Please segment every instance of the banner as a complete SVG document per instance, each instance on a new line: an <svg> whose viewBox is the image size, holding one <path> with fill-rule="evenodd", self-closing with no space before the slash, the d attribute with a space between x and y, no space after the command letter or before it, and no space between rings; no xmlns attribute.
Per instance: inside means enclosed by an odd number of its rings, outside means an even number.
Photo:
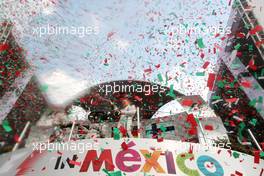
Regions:
<svg viewBox="0 0 264 176"><path fill-rule="evenodd" d="M21 162L17 162L16 168L9 173L16 171L16 175L47 175L51 176L60 175L71 175L75 176L90 175L116 175L137 176L141 175L150 176L150 175L161 176L175 175L180 176L228 176L232 175L237 176L241 175L248 176L262 176L264 165L264 161L256 157L230 150L220 148L205 146L198 144L181 142L166 140L162 142L152 139L124 139L120 140L108 139L96 139L94 140L84 140L68 143L61 144L57 143L50 143L34 145L33 151L27 153Z"/></svg>

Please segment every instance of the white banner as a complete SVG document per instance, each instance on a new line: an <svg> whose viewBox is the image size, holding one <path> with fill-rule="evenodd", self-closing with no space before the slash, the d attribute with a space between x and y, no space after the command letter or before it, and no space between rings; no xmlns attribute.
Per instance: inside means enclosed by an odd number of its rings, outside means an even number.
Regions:
<svg viewBox="0 0 264 176"><path fill-rule="evenodd" d="M264 165L264 161L259 158L230 150L219 148L205 146L198 144L188 143L166 140L162 142L152 139L123 139L119 140L109 139L95 139L61 144L57 143L53 143L38 145L34 145L33 152L28 150L19 151L12 155L12 159L8 161L0 168L0 175L43 175L48 176L67 175L79 176L86 175L111 175L116 176L120 175L133 176L145 175L166 176L170 175L185 176L204 176L229 176L231 175L238 176L242 175L247 176L262 176Z"/></svg>

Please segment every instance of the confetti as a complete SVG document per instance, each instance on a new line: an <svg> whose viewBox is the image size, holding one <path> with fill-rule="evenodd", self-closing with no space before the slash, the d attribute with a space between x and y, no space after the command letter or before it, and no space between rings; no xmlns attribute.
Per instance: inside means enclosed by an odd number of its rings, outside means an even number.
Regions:
<svg viewBox="0 0 264 176"><path fill-rule="evenodd" d="M205 76L205 72L198 72L197 71L196 76Z"/></svg>
<svg viewBox="0 0 264 176"><path fill-rule="evenodd" d="M47 92L49 88L49 86L47 85L41 85L40 90L43 92Z"/></svg>
<svg viewBox="0 0 264 176"><path fill-rule="evenodd" d="M185 99L180 103L184 106L192 106L193 105L193 101L190 99Z"/></svg>
<svg viewBox="0 0 264 176"><path fill-rule="evenodd" d="M209 66L210 62L208 61L206 61L203 66L202 68L205 69Z"/></svg>
<svg viewBox="0 0 264 176"><path fill-rule="evenodd" d="M0 52L6 51L9 47L8 44L0 44Z"/></svg>
<svg viewBox="0 0 264 176"><path fill-rule="evenodd" d="M73 165L81 166L81 162L78 162L73 160L69 160L69 163Z"/></svg>
<svg viewBox="0 0 264 176"><path fill-rule="evenodd" d="M205 130L211 131L214 130L213 126L211 125L205 125L204 129L205 127Z"/></svg>
<svg viewBox="0 0 264 176"><path fill-rule="evenodd" d="M234 48L237 50L241 47L241 44L238 43Z"/></svg>
<svg viewBox="0 0 264 176"><path fill-rule="evenodd" d="M161 74L159 72L158 77L159 82L163 82L163 79Z"/></svg>
<svg viewBox="0 0 264 176"><path fill-rule="evenodd" d="M259 25L257 25L257 26L249 31L250 36L251 35L255 35L258 31L259 32L263 30L263 27Z"/></svg>
<svg viewBox="0 0 264 176"><path fill-rule="evenodd" d="M240 83L242 84L241 85L245 88L251 88L252 86L250 81L244 81Z"/></svg>
<svg viewBox="0 0 264 176"><path fill-rule="evenodd" d="M259 164L260 162L260 151L254 151L254 162L255 164Z"/></svg>
<svg viewBox="0 0 264 176"><path fill-rule="evenodd" d="M240 154L237 152L233 152L233 157L237 159L238 157L239 159Z"/></svg>
<svg viewBox="0 0 264 176"><path fill-rule="evenodd" d="M2 126L6 132L11 132L12 130L12 128L10 126L8 121L6 120L5 119L2 123Z"/></svg>
<svg viewBox="0 0 264 176"><path fill-rule="evenodd" d="M213 87L216 75L213 73L209 73L209 75L207 83L207 87L209 87L209 90L212 91L213 89Z"/></svg>
<svg viewBox="0 0 264 176"><path fill-rule="evenodd" d="M205 48L205 46L203 42L203 40L204 39L201 38L197 39L197 43L200 49L201 48Z"/></svg>

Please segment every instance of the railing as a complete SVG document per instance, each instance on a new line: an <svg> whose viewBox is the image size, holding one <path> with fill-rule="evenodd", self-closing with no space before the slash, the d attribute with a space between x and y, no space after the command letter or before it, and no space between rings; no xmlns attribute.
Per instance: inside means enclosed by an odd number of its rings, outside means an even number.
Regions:
<svg viewBox="0 0 264 176"><path fill-rule="evenodd" d="M237 5L237 9L245 24L249 24L252 29L259 25L260 25L257 18L256 18L252 9L248 9L249 6L250 8L248 1L246 0L238 0L237 2L236 0L238 7ZM250 35L255 44L260 43L264 41L264 31L262 30L263 31L259 31L254 35ZM258 49L261 56L264 61L264 43L261 44L258 44L260 45L256 48Z"/></svg>
<svg viewBox="0 0 264 176"><path fill-rule="evenodd" d="M9 22L5 21L1 23L3 24L2 28L0 28L0 44L5 44L12 30L12 24Z"/></svg>

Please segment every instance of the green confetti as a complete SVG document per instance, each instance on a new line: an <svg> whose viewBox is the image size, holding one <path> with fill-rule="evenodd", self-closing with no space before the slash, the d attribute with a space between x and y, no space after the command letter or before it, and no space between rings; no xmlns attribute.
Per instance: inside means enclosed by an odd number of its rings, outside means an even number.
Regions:
<svg viewBox="0 0 264 176"><path fill-rule="evenodd" d="M166 127L165 127L162 125L160 125L160 128L162 132L166 132Z"/></svg>
<svg viewBox="0 0 264 176"><path fill-rule="evenodd" d="M257 123L257 119L253 118L254 119L251 119L249 123L253 125L254 127Z"/></svg>
<svg viewBox="0 0 264 176"><path fill-rule="evenodd" d="M151 154L145 154L146 158L151 158Z"/></svg>
<svg viewBox="0 0 264 176"><path fill-rule="evenodd" d="M170 85L170 90L168 94L166 95L168 95L175 99L176 98L176 94L175 96L174 91L173 84Z"/></svg>
<svg viewBox="0 0 264 176"><path fill-rule="evenodd" d="M213 10L212 15L215 15L215 10Z"/></svg>
<svg viewBox="0 0 264 176"><path fill-rule="evenodd" d="M197 43L200 49L201 48L205 48L205 46L203 42L203 40L204 39L201 38L197 39Z"/></svg>
<svg viewBox="0 0 264 176"><path fill-rule="evenodd" d="M163 79L161 73L160 73L157 75L160 82L163 82Z"/></svg>
<svg viewBox="0 0 264 176"><path fill-rule="evenodd" d="M261 71L261 76L264 76L264 68L262 68Z"/></svg>
<svg viewBox="0 0 264 176"><path fill-rule="evenodd" d="M238 50L241 46L241 44L239 42L234 48L236 49L234 50Z"/></svg>
<svg viewBox="0 0 264 176"><path fill-rule="evenodd" d="M230 88L234 88L235 86L235 82L231 82L233 83L230 83Z"/></svg>
<svg viewBox="0 0 264 176"><path fill-rule="evenodd" d="M104 167L103 172L104 172L109 176L122 176L122 172L120 171L110 172L106 169Z"/></svg>
<svg viewBox="0 0 264 176"><path fill-rule="evenodd" d="M258 100L254 99L249 102L249 106L254 107L256 106L257 101Z"/></svg>
<svg viewBox="0 0 264 176"><path fill-rule="evenodd" d="M233 152L233 157L235 158L239 158L240 154L237 152Z"/></svg>
<svg viewBox="0 0 264 176"><path fill-rule="evenodd" d="M217 81L217 86L220 88L224 88L225 85L223 81L219 81L218 83Z"/></svg>
<svg viewBox="0 0 264 176"><path fill-rule="evenodd" d="M261 96L259 96L258 100L259 101L257 102L262 104L263 102L263 97Z"/></svg>
<svg viewBox="0 0 264 176"><path fill-rule="evenodd" d="M243 135L242 137L242 132L246 126L244 122L242 122L237 126L239 127L238 132L238 136L241 141L242 139Z"/></svg>
<svg viewBox="0 0 264 176"><path fill-rule="evenodd" d="M166 77L166 81L165 85L169 84L168 83L169 78L168 77L167 73L166 72L165 79Z"/></svg>
<svg viewBox="0 0 264 176"><path fill-rule="evenodd" d="M213 101L214 100L218 100L222 98L219 96L212 96Z"/></svg>
<svg viewBox="0 0 264 176"><path fill-rule="evenodd" d="M197 71L196 76L205 76L205 72L198 72Z"/></svg>
<svg viewBox="0 0 264 176"><path fill-rule="evenodd" d="M6 132L11 132L12 130L12 128L10 126L8 121L6 120L5 119L2 123L2 126Z"/></svg>
<svg viewBox="0 0 264 176"><path fill-rule="evenodd" d="M43 92L46 92L48 89L48 85L41 85L40 89L42 93Z"/></svg>
<svg viewBox="0 0 264 176"><path fill-rule="evenodd" d="M119 140L120 138L120 132L118 128L114 128L113 131L114 135L113 136L115 140Z"/></svg>
<svg viewBox="0 0 264 176"><path fill-rule="evenodd" d="M122 176L122 172L120 171L117 171L109 173L109 176Z"/></svg>
<svg viewBox="0 0 264 176"><path fill-rule="evenodd" d="M248 48L249 51L253 51L253 45L249 45Z"/></svg>

